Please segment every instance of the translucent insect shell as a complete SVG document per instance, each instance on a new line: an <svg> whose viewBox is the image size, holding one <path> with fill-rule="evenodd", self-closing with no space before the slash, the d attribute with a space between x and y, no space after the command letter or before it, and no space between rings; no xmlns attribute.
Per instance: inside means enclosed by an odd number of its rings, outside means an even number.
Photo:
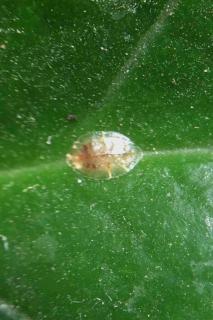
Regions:
<svg viewBox="0 0 213 320"><path fill-rule="evenodd" d="M84 175L94 179L110 179L124 174L132 170L141 159L143 155L141 149L134 144L129 138L119 133L110 131L108 132L102 131L98 131L81 136L74 144L70 153L66 155L67 164L73 168L79 171Z"/></svg>

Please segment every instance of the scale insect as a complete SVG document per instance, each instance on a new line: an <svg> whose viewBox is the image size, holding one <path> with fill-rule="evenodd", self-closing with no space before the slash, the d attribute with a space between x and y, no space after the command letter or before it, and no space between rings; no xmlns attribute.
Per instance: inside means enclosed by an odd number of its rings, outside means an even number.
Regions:
<svg viewBox="0 0 213 320"><path fill-rule="evenodd" d="M115 132L98 131L81 136L74 144L70 153L66 155L67 164L76 170L80 171L84 175L93 179L111 179L122 175L133 169L143 156L141 149L134 144L130 139L122 134Z"/></svg>

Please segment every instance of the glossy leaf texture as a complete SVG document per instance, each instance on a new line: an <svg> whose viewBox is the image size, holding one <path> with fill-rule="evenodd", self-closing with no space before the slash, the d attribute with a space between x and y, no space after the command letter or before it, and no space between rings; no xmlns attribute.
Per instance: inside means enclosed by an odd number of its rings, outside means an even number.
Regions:
<svg viewBox="0 0 213 320"><path fill-rule="evenodd" d="M212 319L213 279L213 258L212 254L213 236L213 117L212 102L211 1L184 1L112 0L10 1L3 0L0 4L0 73L1 161L0 182L0 319L64 320L77 319L127 319L180 320L185 319L208 320ZM142 150L144 157L135 168L125 175L109 180L91 180L71 170L65 163L65 158L74 142L83 135L96 131L117 132L126 136Z"/></svg>

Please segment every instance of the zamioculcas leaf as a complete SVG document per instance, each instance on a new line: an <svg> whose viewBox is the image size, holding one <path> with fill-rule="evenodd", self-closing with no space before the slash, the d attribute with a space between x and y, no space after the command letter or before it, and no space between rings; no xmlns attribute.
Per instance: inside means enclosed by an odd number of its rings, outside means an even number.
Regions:
<svg viewBox="0 0 213 320"><path fill-rule="evenodd" d="M213 228L213 162L212 53L210 47L212 36L212 0L66 0L18 1L0 0L0 243L0 320L203 320L212 320L213 282L212 262Z"/></svg>

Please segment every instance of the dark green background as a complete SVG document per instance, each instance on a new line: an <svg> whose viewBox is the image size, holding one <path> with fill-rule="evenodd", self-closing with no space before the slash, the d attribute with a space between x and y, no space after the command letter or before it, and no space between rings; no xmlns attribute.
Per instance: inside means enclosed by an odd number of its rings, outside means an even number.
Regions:
<svg viewBox="0 0 213 320"><path fill-rule="evenodd" d="M212 319L213 281L212 237L213 225L213 142L211 53L211 1L135 1L90 0L81 1L1 1L0 6L0 149L0 181L2 190L0 196L0 234L6 236L10 248L6 251L4 241L0 237L0 300L15 306L34 320L105 319L208 320ZM64 159L72 144L80 135L95 130L112 130L125 134L146 152L143 161L128 175L110 181L94 181L86 179L66 166ZM19 319L21 315L9 315L2 311L0 303L0 319ZM70 112L78 116L77 122L68 122L66 118ZM167 17L168 6L175 7ZM51 144L46 144L48 136L52 137ZM155 150L161 151L158 155L153 154ZM129 64L135 56L135 62Z"/></svg>

